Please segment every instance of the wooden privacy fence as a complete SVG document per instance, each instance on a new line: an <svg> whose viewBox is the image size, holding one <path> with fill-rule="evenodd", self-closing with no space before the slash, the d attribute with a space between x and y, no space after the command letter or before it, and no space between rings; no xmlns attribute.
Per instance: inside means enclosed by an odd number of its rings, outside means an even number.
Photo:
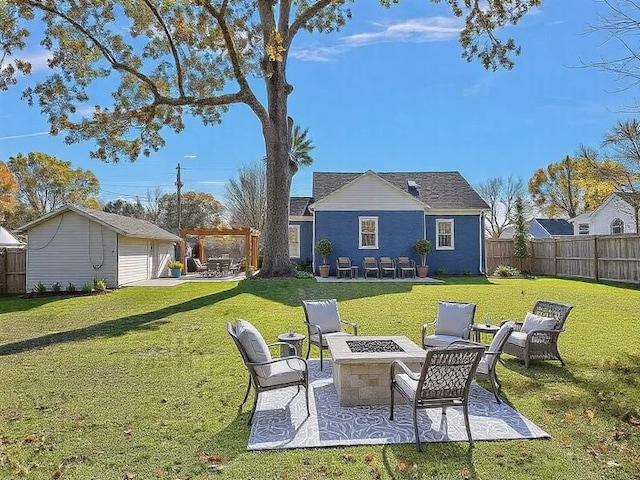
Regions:
<svg viewBox="0 0 640 480"><path fill-rule="evenodd" d="M26 292L26 248L0 247L0 294L18 294Z"/></svg>
<svg viewBox="0 0 640 480"><path fill-rule="evenodd" d="M531 241L532 256L524 260L529 261L529 268L520 268L518 260L513 254L513 241L509 239L487 239L487 268L489 272L500 264L510 265L525 271L530 271L534 274L587 279L633 283L640 283L640 235L634 234L626 235L576 236L561 238L536 239Z"/></svg>

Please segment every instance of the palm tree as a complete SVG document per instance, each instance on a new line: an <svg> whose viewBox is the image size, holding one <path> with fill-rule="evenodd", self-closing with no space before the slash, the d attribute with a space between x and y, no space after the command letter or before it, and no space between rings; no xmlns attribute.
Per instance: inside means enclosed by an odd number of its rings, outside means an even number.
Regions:
<svg viewBox="0 0 640 480"><path fill-rule="evenodd" d="M302 167L311 165L314 162L310 152L315 148L311 139L307 137L308 133L308 128L303 130L299 125L294 125L293 120L289 118L291 127L290 140L289 160L291 175L292 177Z"/></svg>

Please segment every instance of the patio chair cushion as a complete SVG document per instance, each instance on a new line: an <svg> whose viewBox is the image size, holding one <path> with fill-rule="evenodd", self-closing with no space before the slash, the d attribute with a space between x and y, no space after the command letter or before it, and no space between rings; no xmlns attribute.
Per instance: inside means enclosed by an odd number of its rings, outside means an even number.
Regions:
<svg viewBox="0 0 640 480"><path fill-rule="evenodd" d="M523 333L527 333L533 330L554 330L557 326L557 321L555 318L536 315L530 312L529 311L526 315L524 322L520 330Z"/></svg>
<svg viewBox="0 0 640 480"><path fill-rule="evenodd" d="M498 331L493 338L491 342L487 351L489 352L496 353L501 347L506 337L508 337L515 327L515 322L505 322Z"/></svg>
<svg viewBox="0 0 640 480"><path fill-rule="evenodd" d="M457 336L458 338L467 338L468 332L474 316L475 308L475 304L469 304L442 302L438 302L438 312L435 335L446 335Z"/></svg>
<svg viewBox="0 0 640 480"><path fill-rule="evenodd" d="M273 360L266 342L258 330L249 322L245 320L239 319L236 324L236 330L238 339L243 347L250 362L257 363L267 362ZM268 378L271 374L271 365L256 367L256 371L260 377Z"/></svg>
<svg viewBox="0 0 640 480"><path fill-rule="evenodd" d="M337 332L332 332L326 333L328 334L323 333L322 338L322 346L324 347L328 347L327 338L327 337L338 336L352 336L352 334L347 332L341 331ZM312 334L311 333L310 340L313 344L318 345L319 343L319 335L317 334Z"/></svg>
<svg viewBox="0 0 640 480"><path fill-rule="evenodd" d="M461 336L443 335L439 335L435 334L437 335L432 335L425 337L424 341L424 345L430 347L444 347L448 346L452 343L457 341L461 341Z"/></svg>
<svg viewBox="0 0 640 480"><path fill-rule="evenodd" d="M406 395L410 398L414 398L417 388L418 381L410 378L405 372L401 374L395 374L395 380L397 385L402 391Z"/></svg>
<svg viewBox="0 0 640 480"><path fill-rule="evenodd" d="M489 375L489 365L486 359L487 358L482 358L479 362L478 366L477 367L476 372L485 375Z"/></svg>
<svg viewBox="0 0 640 480"><path fill-rule="evenodd" d="M323 334L333 332L338 332L341 330L340 317L336 299L329 300L306 301L305 304L308 315L308 320L310 324L318 325L321 329Z"/></svg>
<svg viewBox="0 0 640 480"><path fill-rule="evenodd" d="M270 375L265 378L261 378L260 382L262 386L273 386L298 381L304 379L305 364L302 360L295 358L291 358L286 361L282 361L271 364Z"/></svg>
<svg viewBox="0 0 640 480"><path fill-rule="evenodd" d="M526 347L527 338L527 334L525 333L519 332L513 331L515 332L512 332L507 341L507 342L518 346L522 348Z"/></svg>

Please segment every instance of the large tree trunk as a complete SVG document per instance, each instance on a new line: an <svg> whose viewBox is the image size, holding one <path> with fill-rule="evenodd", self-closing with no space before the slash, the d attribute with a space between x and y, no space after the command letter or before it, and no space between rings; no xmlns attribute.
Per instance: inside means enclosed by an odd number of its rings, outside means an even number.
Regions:
<svg viewBox="0 0 640 480"><path fill-rule="evenodd" d="M263 261L259 276L265 277L277 277L294 276L295 270L289 256L288 232L291 177L288 157L289 147L289 138L287 108L287 99L290 89L286 83L283 62L272 62L273 71L270 76L266 76L267 94L269 120L268 124L263 124L263 132L265 141L267 164L266 170L267 182L267 195L266 220L263 234L264 238Z"/></svg>

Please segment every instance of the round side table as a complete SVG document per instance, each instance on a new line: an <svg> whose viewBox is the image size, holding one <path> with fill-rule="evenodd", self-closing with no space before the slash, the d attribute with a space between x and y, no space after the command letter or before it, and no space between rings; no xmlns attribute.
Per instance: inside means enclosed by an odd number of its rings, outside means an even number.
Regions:
<svg viewBox="0 0 640 480"><path fill-rule="evenodd" d="M291 356L302 356L302 349L303 343L306 337L305 335L299 333L295 333L292 337L288 332L278 335L278 341L285 342L294 346L294 348L292 348L287 345L280 345L280 357Z"/></svg>
<svg viewBox="0 0 640 480"><path fill-rule="evenodd" d="M491 334L493 338L498 331L499 331L500 327L495 325L479 324L473 324L471 328L472 332L474 332L474 337L476 342L480 343L480 338L482 333Z"/></svg>

